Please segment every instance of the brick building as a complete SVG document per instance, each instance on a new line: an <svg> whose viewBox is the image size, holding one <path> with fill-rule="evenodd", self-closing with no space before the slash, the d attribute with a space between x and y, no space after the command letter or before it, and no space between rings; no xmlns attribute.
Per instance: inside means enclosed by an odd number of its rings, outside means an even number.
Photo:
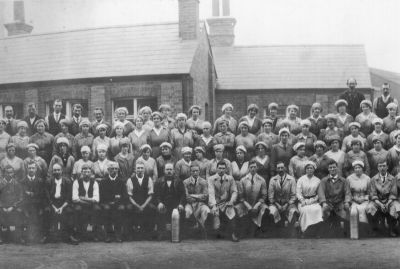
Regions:
<svg viewBox="0 0 400 269"><path fill-rule="evenodd" d="M132 118L142 106L147 105L155 109L162 103L172 104L174 112L186 111L193 103L203 106L203 117L211 121L221 114L220 110L223 103L230 102L234 105L236 116L244 115L248 104L255 103L265 109L270 101L281 103L281 115L288 104L295 103L301 107L301 116L308 116L312 102L321 102L327 111L333 109L333 104L339 94L346 89L346 78L356 77L359 89L370 97L373 93L364 47L356 45L254 46L234 46L234 36L235 18L230 17L229 0L213 0L213 17L206 20L207 24L199 21L199 0L177 0L179 4L179 21L174 23L149 24L88 29L31 35L32 27L24 22L23 4L19 0L14 7L14 21L5 25L9 36L0 39L0 117L6 104L13 105L19 118L23 116L27 103L32 101L39 104L39 112L42 116L50 111L52 101L57 98L64 99L65 114L70 115L72 104L80 102L84 107L84 116L91 116L94 107L99 106L105 108L107 120L112 120L115 107L126 106Z"/></svg>
<svg viewBox="0 0 400 269"><path fill-rule="evenodd" d="M84 108L83 114L90 117L95 106L105 108L107 120L111 120L115 107L126 106L132 118L140 108L148 104L155 111L161 103L169 103L175 112L187 111L194 102L204 108L206 118L212 117L214 105L215 71L212 59L209 42L204 23L199 22L199 2L195 0L179 0L179 23L150 24L99 28L40 34L29 34L32 29L20 19L6 25L9 36L0 40L0 58L3 62L0 66L0 98L1 102L0 113L3 113L5 105L12 104L19 118L25 113L26 104L33 101L38 104L39 114L44 115L50 111L53 100L59 98L64 100L65 113L70 116L73 103L81 103Z"/></svg>

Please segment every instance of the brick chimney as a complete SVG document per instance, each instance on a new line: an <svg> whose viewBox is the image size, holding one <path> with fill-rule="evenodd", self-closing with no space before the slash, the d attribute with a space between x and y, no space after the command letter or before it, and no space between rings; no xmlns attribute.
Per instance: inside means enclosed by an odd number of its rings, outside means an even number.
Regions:
<svg viewBox="0 0 400 269"><path fill-rule="evenodd" d="M8 32L8 36L21 35L25 34L29 34L33 31L33 26L30 25L25 23L25 18L24 1L14 1L13 4L14 18L13 22L4 24L4 25Z"/></svg>
<svg viewBox="0 0 400 269"><path fill-rule="evenodd" d="M1 1L0 2L0 39L3 38L4 38L5 34L5 29L3 27L5 19L5 2Z"/></svg>
<svg viewBox="0 0 400 269"><path fill-rule="evenodd" d="M197 39L199 35L199 0L178 0L179 4L179 36L184 40L190 40Z"/></svg>
<svg viewBox="0 0 400 269"><path fill-rule="evenodd" d="M221 47L226 46L233 46L235 37L234 32L234 28L236 23L236 19L230 16L230 0L213 0L212 11L213 17L206 19L209 27L209 33L210 41L212 46L217 46Z"/></svg>

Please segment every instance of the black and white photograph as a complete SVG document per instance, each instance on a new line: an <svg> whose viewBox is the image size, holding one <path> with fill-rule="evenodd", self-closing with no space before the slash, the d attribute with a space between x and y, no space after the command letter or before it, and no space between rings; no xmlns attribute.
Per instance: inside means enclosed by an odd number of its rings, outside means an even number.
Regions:
<svg viewBox="0 0 400 269"><path fill-rule="evenodd" d="M0 0L0 269L146 269L319 268L399 268L400 264L400 52L400 0Z"/></svg>

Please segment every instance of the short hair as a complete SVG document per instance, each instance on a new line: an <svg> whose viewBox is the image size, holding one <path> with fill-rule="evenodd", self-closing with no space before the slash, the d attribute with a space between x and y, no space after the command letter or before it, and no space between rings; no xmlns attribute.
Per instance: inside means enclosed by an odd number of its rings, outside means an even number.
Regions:
<svg viewBox="0 0 400 269"><path fill-rule="evenodd" d="M57 163L54 163L52 168L54 169L55 166L59 166L61 170L63 169L61 164Z"/></svg>
<svg viewBox="0 0 400 269"><path fill-rule="evenodd" d="M328 162L328 167L331 165L336 164L334 165L338 166L338 164L335 160L331 159L329 159Z"/></svg>
<svg viewBox="0 0 400 269"><path fill-rule="evenodd" d="M139 160L140 161L136 161L135 166L136 168L137 165L141 165L145 166L145 163L143 161Z"/></svg>
<svg viewBox="0 0 400 269"><path fill-rule="evenodd" d="M5 110L7 110L7 108L11 108L12 111L14 111L13 107L11 105L7 105L6 107L5 105Z"/></svg>
<svg viewBox="0 0 400 269"><path fill-rule="evenodd" d="M249 168L252 164L256 164L257 166L257 162L254 160L250 160L249 163Z"/></svg>
<svg viewBox="0 0 400 269"><path fill-rule="evenodd" d="M226 167L227 167L227 165L225 161L222 160L217 163L217 167L220 167L218 166L222 165Z"/></svg>
<svg viewBox="0 0 400 269"><path fill-rule="evenodd" d="M34 102L30 102L26 105L29 107L34 107L36 110L37 107L35 103Z"/></svg>
<svg viewBox="0 0 400 269"><path fill-rule="evenodd" d="M379 160L377 164L380 165L378 164L383 164L383 163L387 164L387 160L385 159L381 159L383 160Z"/></svg>
<svg viewBox="0 0 400 269"><path fill-rule="evenodd" d="M285 168L285 163L282 161L278 161L276 164L277 167L279 164L283 164Z"/></svg>
<svg viewBox="0 0 400 269"><path fill-rule="evenodd" d="M36 163L32 160L28 162L27 166L34 165L35 165L36 168Z"/></svg>
<svg viewBox="0 0 400 269"><path fill-rule="evenodd" d="M196 167L200 169L200 165L196 162L192 162L190 166L190 170L191 169L194 167Z"/></svg>
<svg viewBox="0 0 400 269"><path fill-rule="evenodd" d="M93 111L100 110L104 116L104 112L103 108L99 107L95 107Z"/></svg>
<svg viewBox="0 0 400 269"><path fill-rule="evenodd" d="M388 82L384 82L386 83L383 83L382 87L386 87L390 88L390 84Z"/></svg>
<svg viewBox="0 0 400 269"><path fill-rule="evenodd" d="M72 108L73 111L75 108L80 108L82 111L82 107L83 108L81 104L77 103L78 104L74 104Z"/></svg>
<svg viewBox="0 0 400 269"><path fill-rule="evenodd" d="M53 103L53 107L56 103L61 103L62 105L62 100L60 99L55 99Z"/></svg>
<svg viewBox="0 0 400 269"><path fill-rule="evenodd" d="M167 163L164 165L164 169L168 168L166 167L168 166L172 166L173 169L174 167L175 166L171 163Z"/></svg>

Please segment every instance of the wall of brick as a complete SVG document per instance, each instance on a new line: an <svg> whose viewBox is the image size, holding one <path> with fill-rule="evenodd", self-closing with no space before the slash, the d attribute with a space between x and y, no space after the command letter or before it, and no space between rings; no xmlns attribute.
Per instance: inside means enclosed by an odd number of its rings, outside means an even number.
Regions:
<svg viewBox="0 0 400 269"><path fill-rule="evenodd" d="M187 40L192 39L196 39L199 35L199 0L178 0L179 8L179 34L182 39Z"/></svg>
<svg viewBox="0 0 400 269"><path fill-rule="evenodd" d="M212 119L213 111L212 99L213 85L210 81L215 80L213 65L209 65L210 55L210 48L208 39L203 27L199 40L199 45L194 55L193 62L191 67L190 74L193 80L193 91L189 91L189 107L194 104L200 105L203 110L201 116L202 120L203 119L207 118L204 116L208 115L207 121L208 120ZM205 111L206 107L208 107L208 111Z"/></svg>
<svg viewBox="0 0 400 269"><path fill-rule="evenodd" d="M93 117L92 113L94 108L98 106L104 108L107 120L111 121L112 109L112 101L114 98L133 97L156 97L158 104L167 103L171 105L173 110L173 115L182 111L183 107L182 90L182 80L174 78L172 79L136 80L121 82L95 83L71 84L66 83L52 86L24 87L17 87L0 90L0 100L5 103L23 103L24 107L30 102L34 102L38 104L38 113L45 116L46 110L46 103L50 103L57 99L79 99L88 100L89 108L89 118Z"/></svg>

